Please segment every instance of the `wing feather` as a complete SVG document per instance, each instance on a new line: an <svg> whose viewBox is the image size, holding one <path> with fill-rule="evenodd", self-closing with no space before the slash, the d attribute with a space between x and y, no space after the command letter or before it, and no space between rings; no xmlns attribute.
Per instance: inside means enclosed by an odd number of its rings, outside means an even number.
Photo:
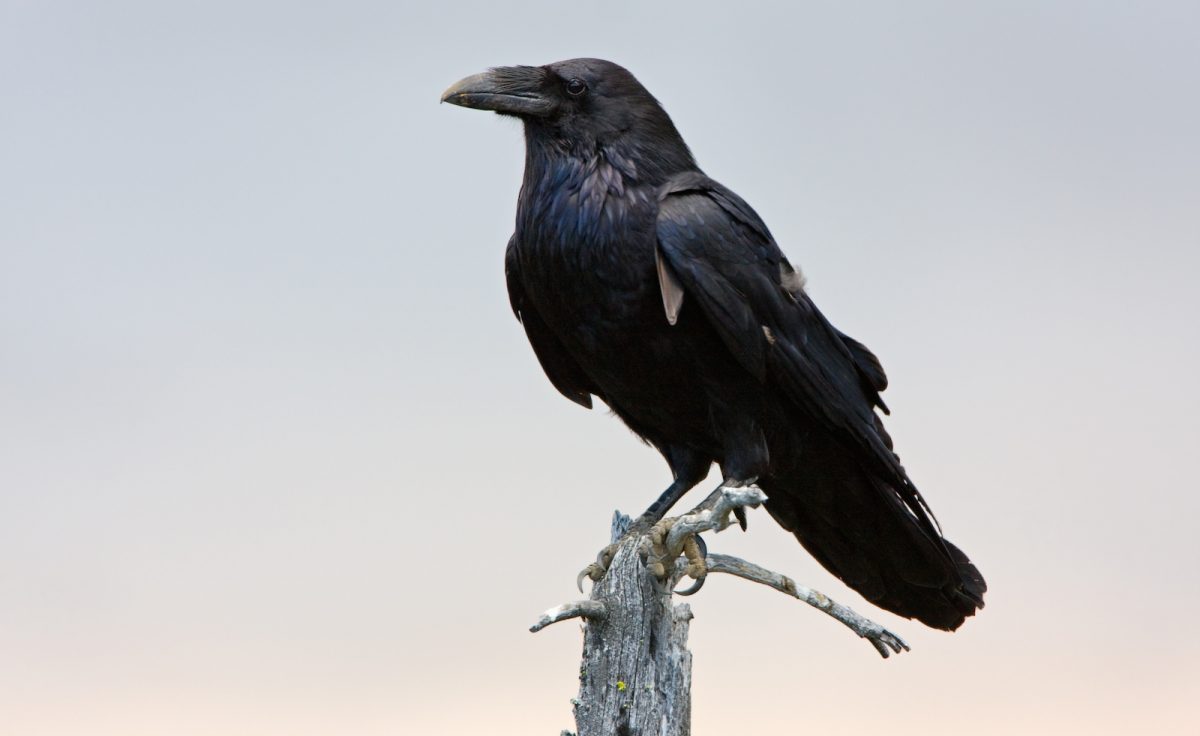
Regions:
<svg viewBox="0 0 1200 736"><path fill-rule="evenodd" d="M528 297L521 278L514 239L510 239L506 252L505 270L510 302L514 314L522 324L536 356L548 379L562 395L586 408L592 408L592 395L603 396L594 384L549 328Z"/></svg>
<svg viewBox="0 0 1200 736"><path fill-rule="evenodd" d="M664 187L657 223L658 243L665 262L680 279L684 293L690 292L727 347L750 373L779 387L784 395L820 422L886 480L895 493L889 500L914 518L920 528L939 545L943 541L935 519L894 454L874 408L883 404L878 395L887 382L879 361L864 345L843 335L831 325L803 291L786 277L791 268L760 218L736 194L702 175L690 174Z"/></svg>
<svg viewBox="0 0 1200 736"><path fill-rule="evenodd" d="M665 311L667 320L670 325L675 325L684 299L684 291L678 278L666 263L660 250L656 248L656 268Z"/></svg>

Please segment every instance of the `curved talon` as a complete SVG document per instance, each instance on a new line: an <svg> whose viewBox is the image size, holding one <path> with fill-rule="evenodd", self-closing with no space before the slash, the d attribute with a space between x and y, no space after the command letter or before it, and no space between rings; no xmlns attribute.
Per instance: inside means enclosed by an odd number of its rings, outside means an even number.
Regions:
<svg viewBox="0 0 1200 736"><path fill-rule="evenodd" d="M589 578L595 582L602 578L606 570L597 563L591 563L578 574L576 580L577 588L580 593L584 593L582 583L585 578Z"/></svg>
<svg viewBox="0 0 1200 736"><path fill-rule="evenodd" d="M701 589L706 581L707 567L705 562L708 554L707 546L702 536L697 534L689 539L694 541L696 548L689 557L688 573L694 577L694 583L686 589L673 591L676 595L685 596L695 595Z"/></svg>
<svg viewBox="0 0 1200 736"><path fill-rule="evenodd" d="M585 577L589 578L594 582L598 582L603 578L615 555L617 548L617 543L613 543L605 547L597 554L596 561L585 567L577 576L576 582L578 590L583 593L582 581Z"/></svg>

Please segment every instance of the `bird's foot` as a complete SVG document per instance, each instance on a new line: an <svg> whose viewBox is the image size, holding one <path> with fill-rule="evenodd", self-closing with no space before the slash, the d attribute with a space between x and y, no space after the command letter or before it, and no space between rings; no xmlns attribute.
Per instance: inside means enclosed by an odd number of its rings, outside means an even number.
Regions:
<svg viewBox="0 0 1200 736"><path fill-rule="evenodd" d="M663 583L672 584L684 575L696 581L690 588L675 592L681 595L690 595L700 590L708 573L706 544L700 534L705 531L721 531L732 523L731 514L742 529L746 528L744 506L759 506L766 497L751 478L747 481L728 480L700 504L684 515L658 520L646 515L638 518L618 540L602 549L595 562L588 565L577 576L577 587L583 592L582 582L586 578L598 583L603 578L618 550L632 539L653 578ZM682 555L688 562L681 572L677 572L675 562Z"/></svg>
<svg viewBox="0 0 1200 736"><path fill-rule="evenodd" d="M681 574L691 578L696 581L686 589L673 591L677 594L687 596L698 592L703 585L708 572L707 559L707 546L698 532L685 533L672 543L671 531L681 516L662 520L653 526L648 533L649 551L646 568L657 581L670 582L676 568L675 561L681 555L688 561Z"/></svg>
<svg viewBox="0 0 1200 736"><path fill-rule="evenodd" d="M633 521L628 528L618 540L606 546L598 553L595 562L588 564L577 576L577 587L582 594L583 591L583 579L590 579L595 583L600 581L604 576L622 544L628 540L646 535L655 524L655 520L643 516Z"/></svg>
<svg viewBox="0 0 1200 736"><path fill-rule="evenodd" d="M597 556L596 561L586 566L577 576L577 587L583 592L582 584L585 578L597 583L604 577L619 548L630 539L637 538L636 543L647 570L655 580L666 585L675 574L675 560L682 556L688 561L683 573L697 582L687 589L675 592L681 595L691 595L699 590L707 573L707 548L702 537L695 532L678 535L679 539L671 540L671 531L680 517L671 517L654 523L639 518L618 541L604 547Z"/></svg>
<svg viewBox="0 0 1200 736"><path fill-rule="evenodd" d="M590 563L577 574L577 588L583 594L583 583L584 579L590 579L594 583L599 582L607 571L609 565L615 555L618 544L614 543L607 546L600 551L595 562Z"/></svg>
<svg viewBox="0 0 1200 736"><path fill-rule="evenodd" d="M652 552L656 557L649 568L656 578L665 579L674 569L674 561L682 554L688 562L681 575L692 578L695 582L686 589L673 591L679 595L693 595L703 587L708 571L706 546L699 532L710 530L719 532L731 525L728 514L732 513L741 529L746 531L747 525L744 505L748 503L757 506L765 496L756 484L756 477L745 481L728 479L702 502L685 515L662 520L652 528L650 538ZM730 504L731 494L738 497L738 501Z"/></svg>

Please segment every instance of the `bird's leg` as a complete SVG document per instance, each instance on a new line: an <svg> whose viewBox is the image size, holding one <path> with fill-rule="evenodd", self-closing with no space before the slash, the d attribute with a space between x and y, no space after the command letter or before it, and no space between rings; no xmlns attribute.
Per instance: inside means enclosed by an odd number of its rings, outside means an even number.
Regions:
<svg viewBox="0 0 1200 736"><path fill-rule="evenodd" d="M721 531L731 524L729 515L743 505L758 506L766 497L752 479L747 481L728 479L703 501L689 512L681 516L661 519L646 527L650 517L639 518L635 528L631 526L614 545L605 548L598 560L580 573L576 580L582 592L582 579L587 576L597 581L602 578L617 548L628 543L632 535L639 545L647 570L655 580L674 580L675 560L682 554L688 561L683 573L698 581L689 589L677 592L682 595L691 595L701 588L707 573L707 548L699 534L704 530Z"/></svg>
<svg viewBox="0 0 1200 736"><path fill-rule="evenodd" d="M652 551L654 556L647 567L659 577L664 577L675 559L681 552L689 561L684 573L693 579L694 583L685 590L674 591L680 595L687 596L698 592L703 586L707 573L707 548L699 534L689 534L679 540L682 545L681 550L673 550L668 542L671 529L678 517L661 520L656 523L649 533ZM754 486L757 478L744 480L727 479L686 515L713 510L726 488L742 488ZM742 529L746 529L745 511L743 507L737 506L732 510Z"/></svg>
<svg viewBox="0 0 1200 736"><path fill-rule="evenodd" d="M727 488L735 488L756 487L757 477L752 477L745 480L740 480L732 478L727 478L700 503L687 513L692 514L713 509L722 495L723 490ZM745 529L744 510L739 507L734 510L741 526Z"/></svg>
<svg viewBox="0 0 1200 736"><path fill-rule="evenodd" d="M686 478L677 478L630 526L621 539L606 546L599 553L595 562L588 565L577 577L577 583L582 593L582 579L586 577L598 582L605 574L621 542L631 535L642 535L650 531L654 526L675 503L695 485Z"/></svg>

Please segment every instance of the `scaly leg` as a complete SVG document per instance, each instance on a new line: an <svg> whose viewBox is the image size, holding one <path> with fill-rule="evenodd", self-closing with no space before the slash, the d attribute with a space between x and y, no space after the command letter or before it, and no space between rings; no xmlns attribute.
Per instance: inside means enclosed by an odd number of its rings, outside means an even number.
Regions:
<svg viewBox="0 0 1200 736"><path fill-rule="evenodd" d="M680 484L677 480L633 523L620 540L605 547L598 556L596 562L589 565L577 576L577 585L582 593L582 580L586 577L596 581L602 579L620 544L631 535L647 536L650 543L650 557L648 565L657 577L664 577L676 556L682 552L688 560L687 574L696 580L695 584L687 590L677 592L682 595L692 595L702 587L707 571L707 547L700 535L688 536L682 543L684 548L674 550L674 555L667 550L665 544L676 517L662 519L663 515L691 486L679 488ZM712 509L721 497L723 488L735 488L753 485L755 479L744 481L730 479L723 482L703 501L687 514L691 514ZM742 528L746 529L744 512L739 506L734 512Z"/></svg>
<svg viewBox="0 0 1200 736"><path fill-rule="evenodd" d="M622 537L622 539L632 534L643 534L650 530L680 498L696 484L689 479L677 478L631 525ZM609 566L621 540L608 545L600 551L595 562L588 565L577 577L577 585L582 593L582 580L586 577L596 582L602 578Z"/></svg>
<svg viewBox="0 0 1200 736"><path fill-rule="evenodd" d="M707 546L699 534L683 539L683 553L689 562L685 573L696 581L686 589L674 591L678 595L687 596L695 594L703 587L707 573ZM667 565L673 563L673 557L665 548L665 542L676 518L672 518L658 521L651 530L650 535L655 550L660 552L661 559L657 561L665 571ZM757 479L752 478L747 480L727 479L687 514L692 514L704 511L711 511L721 497L724 488L741 488L754 485ZM744 507L735 507L733 511L743 532L747 527Z"/></svg>

